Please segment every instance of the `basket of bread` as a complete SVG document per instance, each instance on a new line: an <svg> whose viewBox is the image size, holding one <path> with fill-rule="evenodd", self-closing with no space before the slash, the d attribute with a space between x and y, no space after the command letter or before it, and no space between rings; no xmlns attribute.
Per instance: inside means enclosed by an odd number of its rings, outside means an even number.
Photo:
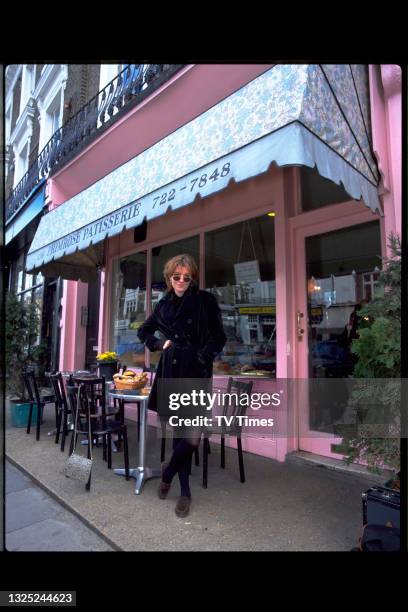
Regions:
<svg viewBox="0 0 408 612"><path fill-rule="evenodd" d="M132 390L141 389L147 384L148 378L148 373L144 372L139 374L136 373L131 370L127 370L122 374L114 374L113 379L114 383L117 390Z"/></svg>

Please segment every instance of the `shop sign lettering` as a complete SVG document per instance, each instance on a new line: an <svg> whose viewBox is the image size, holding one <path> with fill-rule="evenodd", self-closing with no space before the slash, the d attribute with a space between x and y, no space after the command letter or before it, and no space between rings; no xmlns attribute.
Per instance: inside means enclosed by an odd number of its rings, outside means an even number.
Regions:
<svg viewBox="0 0 408 612"><path fill-rule="evenodd" d="M212 164L205 173L201 170L191 174L172 183L173 187L154 192L123 208L116 212L111 213L84 227L48 245L45 260L57 257L73 245L78 245L79 249L86 247L90 240L95 243L103 239L108 231L117 226L123 226L127 224L131 226L137 225L129 222L137 217L150 219L149 211L153 211L153 218L162 205L168 204L185 205L186 194L191 195L193 200L197 193L211 191L211 186L221 179L225 179L232 172L231 161ZM38 260L43 259L44 255L40 251L37 255Z"/></svg>

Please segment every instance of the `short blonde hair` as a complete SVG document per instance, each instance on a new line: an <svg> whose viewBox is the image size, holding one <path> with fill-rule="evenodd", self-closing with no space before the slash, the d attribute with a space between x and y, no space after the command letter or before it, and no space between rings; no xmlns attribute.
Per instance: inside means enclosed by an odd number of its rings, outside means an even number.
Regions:
<svg viewBox="0 0 408 612"><path fill-rule="evenodd" d="M182 254L173 257L166 262L163 270L163 274L165 279L168 291L172 289L170 278L178 267L186 267L189 271L192 278L192 284L198 285L198 267L193 257L187 254Z"/></svg>

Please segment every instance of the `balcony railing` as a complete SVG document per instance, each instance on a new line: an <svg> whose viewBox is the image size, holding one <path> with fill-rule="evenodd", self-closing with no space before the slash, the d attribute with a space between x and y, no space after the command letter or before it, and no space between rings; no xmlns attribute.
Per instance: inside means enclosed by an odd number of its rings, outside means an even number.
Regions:
<svg viewBox="0 0 408 612"><path fill-rule="evenodd" d="M146 65L129 65L89 101L72 117L60 128L56 131L13 191L6 203L6 223L13 217L39 182L61 168L95 138L120 117L140 102L171 77L183 65L155 64Z"/></svg>

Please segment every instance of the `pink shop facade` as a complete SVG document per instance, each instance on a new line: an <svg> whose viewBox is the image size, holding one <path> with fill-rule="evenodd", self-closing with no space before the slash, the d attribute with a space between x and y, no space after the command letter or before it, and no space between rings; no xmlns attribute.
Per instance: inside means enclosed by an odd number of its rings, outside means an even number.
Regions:
<svg viewBox="0 0 408 612"><path fill-rule="evenodd" d="M353 364L347 340L347 328L358 305L372 298L390 232L401 234L401 71L396 65L186 65L118 119L86 148L47 180L48 213L43 216L27 258L27 270L64 278L61 318L60 371L91 367L98 351L115 350L129 367L155 366L159 356L141 346L136 331L164 294L163 265L168 258L184 251L194 256L200 268L200 288L213 292L220 306L228 343L214 362L214 388L225 388L229 376L253 380L253 392L280 392L285 382L323 378L346 378L352 374ZM281 422L277 435L251 434L243 437L243 449L284 462L287 453L299 450L340 459L335 447L340 441L330 426L342 416L330 405L315 413L301 385L294 385L295 391L285 397L275 416ZM135 419L135 411L128 405L127 416ZM155 414L149 414L149 423L155 424Z"/></svg>

